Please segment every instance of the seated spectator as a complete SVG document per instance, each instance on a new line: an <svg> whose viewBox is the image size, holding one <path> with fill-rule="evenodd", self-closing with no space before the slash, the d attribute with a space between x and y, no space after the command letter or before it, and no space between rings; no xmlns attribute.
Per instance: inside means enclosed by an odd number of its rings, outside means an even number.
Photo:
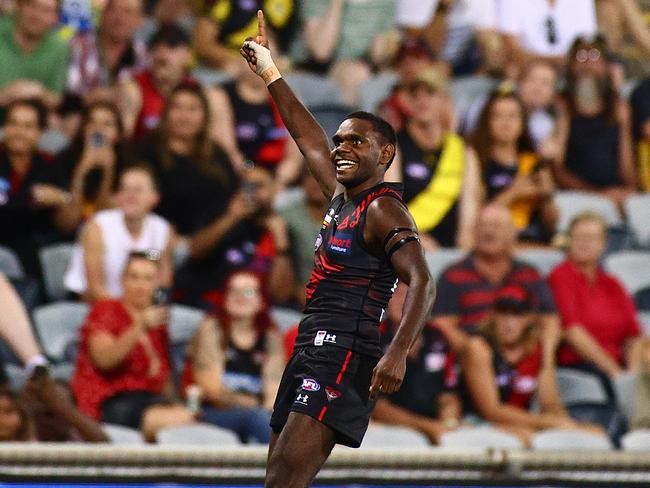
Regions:
<svg viewBox="0 0 650 488"><path fill-rule="evenodd" d="M68 58L68 50L64 42L57 38L53 30L58 21L59 4L58 0L17 0L15 15L0 18L0 94L0 106L4 106L15 100L30 98L39 98L50 107L54 107L58 104L66 82Z"/></svg>
<svg viewBox="0 0 650 488"><path fill-rule="evenodd" d="M641 354L640 367L636 377L633 402L633 414L630 420L630 425L631 429L650 429L650 339L644 338L641 348Z"/></svg>
<svg viewBox="0 0 650 488"><path fill-rule="evenodd" d="M504 38L509 56L519 67L523 67L533 58L541 57L553 63L557 69L563 69L566 55L577 36L590 36L596 34L597 28L594 0L531 0L524 2L517 0L501 0L498 12L498 27Z"/></svg>
<svg viewBox="0 0 650 488"><path fill-rule="evenodd" d="M445 328L456 328L466 332L475 332L479 324L489 316L498 290L509 285L517 285L523 287L538 304L539 319L542 326L542 337L545 355L554 355L559 335L559 322L550 290L545 281L535 268L513 258L516 233L509 210L505 206L491 205L482 209L479 215L475 231L475 244L473 252L459 262L448 267L439 278L437 289L437 297L433 309L434 322L439 326Z"/></svg>
<svg viewBox="0 0 650 488"><path fill-rule="evenodd" d="M244 2L232 0L202 0L195 3L197 20L194 29L194 44L197 56L202 63L217 70L223 70L234 76L243 70L239 52L244 41L249 37L254 37L257 32L257 11L264 8L269 36L273 39L272 45L280 47L281 51L285 50L294 30L297 5L296 0L253 0Z"/></svg>
<svg viewBox="0 0 650 488"><path fill-rule="evenodd" d="M17 254L27 274L37 278L41 276L38 249L43 246L61 240L64 235L75 231L81 207L72 195L63 189L65 185L61 174L48 156L40 153L37 149L38 142L45 127L47 112L45 106L40 101L33 99L12 102L7 108L3 127L4 140L0 150L0 228L6 230L0 233L0 244L10 248Z"/></svg>
<svg viewBox="0 0 650 488"><path fill-rule="evenodd" d="M73 199L81 204L80 219L90 217L97 211L111 207L113 203L111 200L113 192L116 188L119 174L128 162L127 152L121 115L116 106L109 102L97 101L85 107L80 127L69 146L57 155L55 163L67 183Z"/></svg>
<svg viewBox="0 0 650 488"><path fill-rule="evenodd" d="M480 173L475 154L466 148L463 139L448 129L449 125L446 121L453 117L452 110L446 103L446 82L434 71L422 71L409 87L410 103L414 110L397 136L399 151L397 157L387 172L386 181L402 181L404 185L404 199L420 231L420 237L425 250L432 250L441 247L461 247L467 249L472 247L472 231L480 203Z"/></svg>
<svg viewBox="0 0 650 488"><path fill-rule="evenodd" d="M286 222L273 209L276 185L271 173L263 167L254 167L243 173L241 189L232 199L224 213L199 231L192 237L190 258L185 265L177 274L176 284L182 293L182 298L193 300L199 298L209 304L218 304L221 299L225 277L233 271L243 269L255 272L261 276L265 295L274 303L283 303L294 297L295 281L290 259L289 238Z"/></svg>
<svg viewBox="0 0 650 488"><path fill-rule="evenodd" d="M618 206L622 206L625 200L636 188L636 173L633 156L630 107L614 90L607 60L607 47L601 37L591 40L580 38L575 41L570 51L566 91L566 105L559 128L559 141L564 149L556 162L555 172L557 183L561 188L597 192L609 198Z"/></svg>
<svg viewBox="0 0 650 488"><path fill-rule="evenodd" d="M96 32L92 30L77 33L70 41L70 63L67 76L68 82L67 87L69 91L84 97L92 94L94 90L113 86L118 80L144 68L146 64L146 47L143 42L134 40L133 36L143 22L143 0L108 0L102 12Z"/></svg>
<svg viewBox="0 0 650 488"><path fill-rule="evenodd" d="M437 444L441 435L459 425L461 413L461 403L456 391L456 375L454 358L444 332L431 323L424 327L424 331L412 347L407 358L406 373L399 391L389 396L379 396L372 418L381 423L413 429L423 433L433 444ZM387 349L401 321L401 314L408 287L399 282L387 309L387 319L382 325L382 339L383 350ZM459 351L464 344L461 339Z"/></svg>
<svg viewBox="0 0 650 488"><path fill-rule="evenodd" d="M292 200L279 209L279 213L286 222L290 241L291 259L296 278L295 295L295 301L302 306L305 302L305 287L309 281L314 264L314 242L321 229L322 222L328 208L329 203L323 194L318 183L304 165L302 176L301 185L303 192L301 199L297 201Z"/></svg>
<svg viewBox="0 0 650 488"><path fill-rule="evenodd" d="M641 351L641 329L637 320L636 309L632 299L617 279L605 272L599 264L606 247L606 226L601 217L593 213L584 213L575 217L569 228L569 242L566 261L557 267L548 277L564 328L564 344L560 349L558 359L560 365L581 369L598 375L612 398L614 398L609 380L625 370L635 370L639 367Z"/></svg>
<svg viewBox="0 0 650 488"><path fill-rule="evenodd" d="M259 165L272 169L276 175L276 180L283 186L294 182L298 179L303 159L294 140L290 138L277 109L260 77L250 70L242 70L241 74L232 82L226 84L211 95L214 108L215 134L221 134L218 139L231 157L237 168L243 169L247 160Z"/></svg>
<svg viewBox="0 0 650 488"><path fill-rule="evenodd" d="M497 30L497 5L495 0L465 0L461 1L449 0L398 0L397 5L397 21L409 34L423 35L428 41L433 49L449 66L449 71L456 75L467 75L479 71L491 72L500 70L505 58Z"/></svg>
<svg viewBox="0 0 650 488"><path fill-rule="evenodd" d="M120 99L119 103L125 124L126 133L137 139L141 139L158 127L164 109L165 101L180 83L191 81L189 70L192 58L191 39L181 27L174 24L166 24L161 26L151 38L148 43L151 59L151 65L146 69L122 81L119 86Z"/></svg>
<svg viewBox="0 0 650 488"><path fill-rule="evenodd" d="M80 332L81 337L74 374L71 385L79 410L97 421L127 426L134 429L141 429L146 440L153 441L158 430L172 426L194 422L193 413L183 406L171 403L171 387L169 345L167 326L168 310L166 306L153 305L154 290L158 287L159 263L144 253L132 253L125 267L122 284L124 292L122 299L101 301L95 304Z"/></svg>
<svg viewBox="0 0 650 488"><path fill-rule="evenodd" d="M395 0L359 0L352 2L341 0L305 0L299 4L300 14L303 24L301 29L302 37L296 40L291 54L299 67L313 71L327 72L329 77L333 78L341 88L343 100L352 106L356 105L358 85L370 77L372 65L380 66L390 60L397 46L397 40L395 20Z"/></svg>
<svg viewBox="0 0 650 488"><path fill-rule="evenodd" d="M646 192L650 192L650 77L644 79L635 89L630 99L630 104L632 108L633 127L638 175L638 185L641 191Z"/></svg>
<svg viewBox="0 0 650 488"><path fill-rule="evenodd" d="M461 360L463 387L466 398L465 405L466 413L477 414L485 420L520 437L525 444L529 444L531 437L536 431L548 429L577 429L583 427L603 433L598 428L582 426L570 418L561 401L555 376L555 363L552 355L544 355L535 314L536 308L534 300L524 288L515 285L506 287L498 291L494 302L492 314L481 328L481 334L470 338ZM530 412L532 399L536 396L539 403L539 413Z"/></svg>
<svg viewBox="0 0 650 488"><path fill-rule="evenodd" d="M549 243L555 233L558 211L552 200L554 185L550 167L545 167L545 161L536 154L533 142L529 134L525 108L519 97L508 87L500 87L491 95L482 112L472 138L473 147L476 151L482 167L482 180L484 188L484 198L486 202L499 204L509 208L520 241L531 243Z"/></svg>
<svg viewBox="0 0 650 488"><path fill-rule="evenodd" d="M186 394L189 384L196 384L202 391L203 404L199 420L235 431L244 442L254 440L260 443L269 443L271 434L270 415L284 365L284 354L281 334L272 324L264 299L261 280L255 274L239 271L230 275L226 282L223 306L216 314L205 319L195 334L189 346L183 384Z"/></svg>
<svg viewBox="0 0 650 488"><path fill-rule="evenodd" d="M118 208L100 211L87 223L81 234L79 245L75 248L69 268L64 279L66 288L74 294L91 303L99 301L119 298L123 295L122 282L123 270L131 252L152 252L160 256L161 275L160 280L162 286L171 287L173 278L172 247L174 240L174 231L165 219L151 212L160 199L151 170L143 166L137 166L126 169L120 178L120 185L116 197Z"/></svg>

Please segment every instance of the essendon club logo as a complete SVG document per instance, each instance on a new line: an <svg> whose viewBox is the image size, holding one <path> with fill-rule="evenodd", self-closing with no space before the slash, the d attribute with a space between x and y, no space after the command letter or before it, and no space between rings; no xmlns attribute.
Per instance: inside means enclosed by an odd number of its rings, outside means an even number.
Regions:
<svg viewBox="0 0 650 488"><path fill-rule="evenodd" d="M325 389L328 401L332 401L337 399L341 397L342 393L339 391L331 387L327 386Z"/></svg>

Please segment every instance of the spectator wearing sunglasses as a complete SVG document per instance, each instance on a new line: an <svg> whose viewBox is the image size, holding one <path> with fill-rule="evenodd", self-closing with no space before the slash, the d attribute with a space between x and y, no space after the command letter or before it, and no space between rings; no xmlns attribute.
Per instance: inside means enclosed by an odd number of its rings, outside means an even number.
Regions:
<svg viewBox="0 0 650 488"><path fill-rule="evenodd" d="M528 0L523 2L519 0L502 0L499 11L498 25L510 52L511 57L520 67L530 62L531 58L541 57L552 61L555 66L559 68L564 65L564 57L569 50L575 38L581 35L592 35L596 33L597 29L594 0Z"/></svg>

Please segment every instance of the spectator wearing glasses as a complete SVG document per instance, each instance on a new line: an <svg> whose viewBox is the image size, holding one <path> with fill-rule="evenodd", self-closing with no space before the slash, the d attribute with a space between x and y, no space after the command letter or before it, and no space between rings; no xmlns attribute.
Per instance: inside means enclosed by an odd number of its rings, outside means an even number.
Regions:
<svg viewBox="0 0 650 488"><path fill-rule="evenodd" d="M596 34L597 28L594 0L528 0L524 2L517 0L501 0L498 23L499 29L503 35L512 60L521 68L533 58L542 57L553 63L558 70L564 68L565 57L576 37Z"/></svg>
<svg viewBox="0 0 650 488"><path fill-rule="evenodd" d="M621 207L628 196L636 190L636 172L632 139L632 123L630 107L619 95L613 85L610 68L607 59L607 46L603 38L598 37L594 39L578 38L570 49L564 105L558 127L558 139L561 150L556 161L554 170L557 183L562 188L600 193Z"/></svg>

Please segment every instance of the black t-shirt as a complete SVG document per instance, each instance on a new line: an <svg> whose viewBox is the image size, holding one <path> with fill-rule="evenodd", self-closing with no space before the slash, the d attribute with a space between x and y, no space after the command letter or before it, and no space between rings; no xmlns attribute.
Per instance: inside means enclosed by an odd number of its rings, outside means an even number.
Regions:
<svg viewBox="0 0 650 488"><path fill-rule="evenodd" d="M38 248L65 239L53 222L53 209L38 208L34 205L32 196L33 186L37 184L48 184L60 188L64 187L61 175L51 158L39 153L34 155L31 166L21 179L13 170L7 154L0 146L0 245L11 248L18 256L27 274L40 277L40 266L38 258Z"/></svg>
<svg viewBox="0 0 650 488"><path fill-rule="evenodd" d="M399 391L387 397L391 402L398 406L417 414L433 418L438 417L438 398L440 394L447 392L455 392L457 384L457 373L454 363L454 358L449 349L448 343L442 333L436 328L430 325L424 328L421 336L414 347L419 348L414 359L410 354L407 360L407 367L405 376ZM382 346L385 352L394 336L394 330L387 324L386 330L382 335Z"/></svg>

